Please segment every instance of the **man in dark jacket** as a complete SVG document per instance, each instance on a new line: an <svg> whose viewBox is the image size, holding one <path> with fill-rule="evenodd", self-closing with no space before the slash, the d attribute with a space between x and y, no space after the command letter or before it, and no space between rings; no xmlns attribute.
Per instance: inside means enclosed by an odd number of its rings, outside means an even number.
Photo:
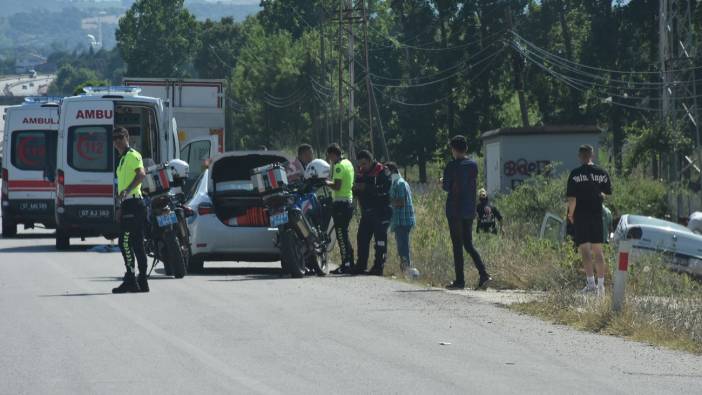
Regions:
<svg viewBox="0 0 702 395"><path fill-rule="evenodd" d="M472 241L472 223L476 215L476 190L478 171L478 167L475 161L471 160L467 157L467 142L464 136L458 135L451 138L450 145L454 160L447 164L442 180L442 187L448 194L446 204L446 212L453 248L455 272L456 277L455 281L446 287L450 289L461 289L465 288L463 251L464 247L472 259L480 275L477 289L484 287L491 279L478 252L474 247Z"/></svg>
<svg viewBox="0 0 702 395"><path fill-rule="evenodd" d="M500 227L502 224L502 216L498 209L490 203L486 189L480 189L478 193L479 201L476 211L477 216L476 233L480 233L481 232L497 234L497 224L499 221Z"/></svg>
<svg viewBox="0 0 702 395"><path fill-rule="evenodd" d="M369 256L369 246L372 238L375 242L375 258L374 265L366 274L382 276L387 254L387 235L392 213L390 202L389 192L392 184L389 170L382 164L376 161L369 151L363 150L357 154L357 158L359 170L354 187L354 195L360 204L361 214L357 236L357 246L358 252L357 261L351 273L358 274L365 273Z"/></svg>

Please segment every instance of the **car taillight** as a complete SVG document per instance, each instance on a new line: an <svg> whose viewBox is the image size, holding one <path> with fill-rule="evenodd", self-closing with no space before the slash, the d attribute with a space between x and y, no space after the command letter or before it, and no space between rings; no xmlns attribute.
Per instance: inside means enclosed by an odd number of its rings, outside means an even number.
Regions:
<svg viewBox="0 0 702 395"><path fill-rule="evenodd" d="M206 215L213 214L214 210L211 204L207 203L200 203L202 204L198 205L197 211L198 215Z"/></svg>
<svg viewBox="0 0 702 395"><path fill-rule="evenodd" d="M57 188L57 208L59 207L63 207L64 205L64 194L65 176L63 171L61 170L57 170L57 178L56 182Z"/></svg>
<svg viewBox="0 0 702 395"><path fill-rule="evenodd" d="M2 171L2 181L1 200L4 202L8 201L8 181L9 183L8 177L8 173L7 169L3 168Z"/></svg>
<svg viewBox="0 0 702 395"><path fill-rule="evenodd" d="M641 239L643 233L641 228L639 227L631 227L627 232L627 239Z"/></svg>
<svg viewBox="0 0 702 395"><path fill-rule="evenodd" d="M194 210L191 207L187 206L183 206L183 210L186 218L194 216L195 214Z"/></svg>

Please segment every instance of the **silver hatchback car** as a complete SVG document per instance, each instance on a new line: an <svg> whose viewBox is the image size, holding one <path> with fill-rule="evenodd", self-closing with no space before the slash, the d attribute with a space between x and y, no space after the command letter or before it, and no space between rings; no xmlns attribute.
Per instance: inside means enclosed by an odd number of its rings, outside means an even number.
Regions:
<svg viewBox="0 0 702 395"><path fill-rule="evenodd" d="M288 161L283 153L271 151L231 151L215 157L210 164L209 168L202 173L193 186L188 196L186 204L192 211L194 215L187 220L191 236L191 257L188 269L192 273L202 270L205 261L248 261L257 262L276 261L280 259L280 252L276 244L277 228L270 226L268 215L264 208L262 198L254 188L250 178L250 171L255 168L274 163L284 163Z"/></svg>

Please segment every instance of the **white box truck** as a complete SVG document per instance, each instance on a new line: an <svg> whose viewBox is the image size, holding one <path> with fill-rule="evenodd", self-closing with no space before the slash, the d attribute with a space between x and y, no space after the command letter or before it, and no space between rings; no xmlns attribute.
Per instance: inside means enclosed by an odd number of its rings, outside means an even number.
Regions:
<svg viewBox="0 0 702 395"><path fill-rule="evenodd" d="M220 79L178 79L156 78L134 78L126 77L122 79L124 85L137 87L141 88L142 95L160 98L168 102L171 107L178 126L178 135L181 149L180 158L190 164L190 179L197 178L206 165L206 161L217 153L223 153L225 145L225 81Z"/></svg>

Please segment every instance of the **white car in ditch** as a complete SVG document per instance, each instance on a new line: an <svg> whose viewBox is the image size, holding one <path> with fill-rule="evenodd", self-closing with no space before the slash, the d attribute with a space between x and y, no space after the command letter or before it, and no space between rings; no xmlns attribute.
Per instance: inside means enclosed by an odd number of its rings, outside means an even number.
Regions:
<svg viewBox="0 0 702 395"><path fill-rule="evenodd" d="M205 261L248 261L257 262L276 261L280 259L280 251L276 244L277 228L271 226L267 211L265 211L262 198L254 188L250 174L252 169L275 163L284 163L288 161L283 153L271 151L232 151L220 155L214 158L207 169L202 172L188 194L186 204L192 211L193 216L187 219L191 237L191 257L188 270L192 272L200 272Z"/></svg>
<svg viewBox="0 0 702 395"><path fill-rule="evenodd" d="M614 243L624 240L630 240L637 255L648 252L659 253L666 258L666 262L673 270L690 273L696 276L702 276L702 235L696 233L683 225L650 217L635 215L623 215L614 233Z"/></svg>

